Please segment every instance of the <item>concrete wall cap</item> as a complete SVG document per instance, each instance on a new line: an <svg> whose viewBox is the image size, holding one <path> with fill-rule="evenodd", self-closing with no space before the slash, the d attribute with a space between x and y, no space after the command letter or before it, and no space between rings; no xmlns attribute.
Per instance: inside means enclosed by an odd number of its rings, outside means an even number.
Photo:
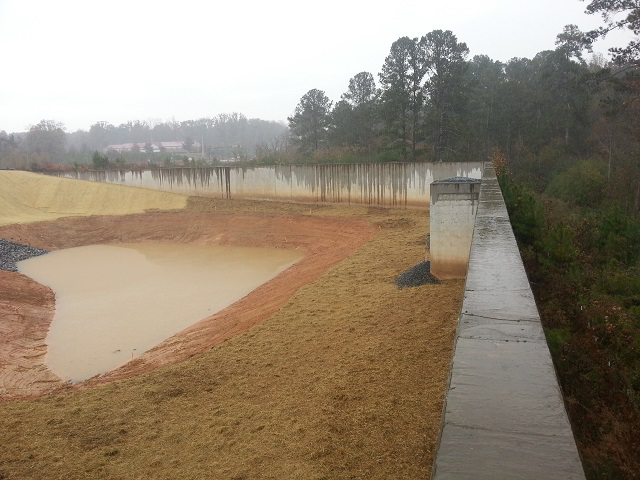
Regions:
<svg viewBox="0 0 640 480"><path fill-rule="evenodd" d="M436 184L457 183L471 183L480 184L482 180L466 177L452 177L452 178L436 180L431 184Z"/></svg>

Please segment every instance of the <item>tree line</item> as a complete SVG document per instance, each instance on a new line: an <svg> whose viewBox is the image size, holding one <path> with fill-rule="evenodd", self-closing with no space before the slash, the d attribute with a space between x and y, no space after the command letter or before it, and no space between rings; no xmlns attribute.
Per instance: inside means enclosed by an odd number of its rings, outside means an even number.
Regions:
<svg viewBox="0 0 640 480"><path fill-rule="evenodd" d="M349 80L345 93L335 104L321 89L313 88L303 95L288 121L294 153L289 145L283 145L281 156L271 151L272 158L279 162L435 161L475 161L488 159L495 148L501 150L510 162L518 165L540 189L545 188L554 175L582 161L590 164L602 189L607 189L630 209L640 209L640 166L638 160L638 65L621 50L612 61L606 61L601 54L593 54L587 62L583 55L595 38L593 32L582 33L575 25L568 25L556 36L556 49L540 52L533 58L514 58L506 62L496 61L485 55L477 55L469 59L469 48L450 31L434 30L419 38L401 37L393 43L376 78L371 72L359 72Z"/></svg>
<svg viewBox="0 0 640 480"><path fill-rule="evenodd" d="M204 157L210 160L216 158L234 158L245 160L255 157L256 147L286 135L287 127L279 122L248 118L240 113L224 114L195 120L162 122L130 121L116 126L104 121L97 122L88 129L68 133L62 123L51 120L43 120L29 128L28 132L8 134L0 130L0 167L25 167L49 164L83 164L91 162L97 152L105 156L112 163L122 164L154 158L166 159L173 157L168 151L152 156L154 142L178 141L182 143L184 152L204 153ZM109 145L119 145L129 143L139 144L127 153L106 150Z"/></svg>
<svg viewBox="0 0 640 480"><path fill-rule="evenodd" d="M617 0L592 0L587 3L587 12L603 15L604 25L583 35L575 26L568 26L558 37L558 50L575 63L576 78L558 76L562 63L540 73L540 80L555 88L557 103L555 125L549 125L540 136L530 132L510 146L498 144L491 152L514 231L534 294L585 470L587 479L640 479L640 285L640 78L638 71L640 64L640 5L637 1ZM616 28L629 29L635 36L629 43L611 49L612 63L588 66L581 57L582 49ZM540 106L533 97L526 105L530 115L528 128L539 128L537 110Z"/></svg>
<svg viewBox="0 0 640 480"><path fill-rule="evenodd" d="M598 93L592 84L598 81L597 74L609 66L601 56L594 56L588 65L582 57L582 49L575 49L575 36L584 36L571 24L559 35L556 50L541 52L532 59L514 58L504 63L479 54L468 60L469 48L450 31L435 30L419 38L401 37L393 43L378 75L379 87L371 72L360 72L350 79L346 91L335 105L321 89L313 88L303 95L293 114L288 120L293 139L301 152L311 155L320 149L347 146L370 158L402 161L460 161L486 159L491 148L499 147L510 153L519 141L535 151L549 142L558 140L574 148L584 146L594 97Z"/></svg>

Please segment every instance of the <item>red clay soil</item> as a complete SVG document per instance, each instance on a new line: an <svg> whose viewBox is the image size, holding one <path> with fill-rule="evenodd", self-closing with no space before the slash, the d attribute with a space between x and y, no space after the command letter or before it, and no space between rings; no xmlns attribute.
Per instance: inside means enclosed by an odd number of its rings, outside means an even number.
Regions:
<svg viewBox="0 0 640 480"><path fill-rule="evenodd" d="M136 359L105 375L88 380L73 388L99 384L152 370L160 366L179 362L251 328L277 311L299 288L317 277L372 238L376 229L369 223L352 218L327 218L323 217L249 214L240 212L198 212L188 211L119 216L99 216L80 218L65 218L54 221L0 227L0 238L49 250L94 244L111 244L141 242L171 242L207 245L227 245L294 249L304 252L305 257L295 265L232 305L173 336ZM0 355L0 401L38 395L70 387L47 369L43 362L46 351L45 339L54 311L54 296L51 290L18 273L0 271Z"/></svg>

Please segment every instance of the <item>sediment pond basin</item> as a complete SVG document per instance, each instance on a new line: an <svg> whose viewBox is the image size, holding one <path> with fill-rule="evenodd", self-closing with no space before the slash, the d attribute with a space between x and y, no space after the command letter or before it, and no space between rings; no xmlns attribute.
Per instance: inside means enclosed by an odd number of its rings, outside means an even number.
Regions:
<svg viewBox="0 0 640 480"><path fill-rule="evenodd" d="M113 369L127 362L192 324L225 308L300 260L303 256L300 252L279 249L156 243L95 245L59 250L17 263L19 271L53 290L56 297L55 314L46 338L48 348L45 360L47 367L65 381L78 382Z"/></svg>

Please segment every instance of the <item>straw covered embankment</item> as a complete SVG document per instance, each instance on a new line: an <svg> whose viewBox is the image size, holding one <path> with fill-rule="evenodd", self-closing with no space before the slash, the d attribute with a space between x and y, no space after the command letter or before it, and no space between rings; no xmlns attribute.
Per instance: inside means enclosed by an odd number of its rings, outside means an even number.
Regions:
<svg viewBox="0 0 640 480"><path fill-rule="evenodd" d="M53 386L57 394L28 400L0 402L0 478L156 478L160 479L217 478L348 479L428 478L432 464L454 332L462 294L462 281L399 289L393 280L424 258L424 237L428 222L426 211L221 201L192 197L183 211L65 219L0 227L0 239L48 250L93 243L152 241L298 248L306 259L217 316L203 321L150 353L146 360L123 367L102 379L76 388ZM52 295L48 289L15 272L0 272L0 328L4 332L28 320L36 326L53 313ZM10 375L20 374L36 357L14 356L17 366ZM25 342L16 329L12 348L23 348Z"/></svg>

